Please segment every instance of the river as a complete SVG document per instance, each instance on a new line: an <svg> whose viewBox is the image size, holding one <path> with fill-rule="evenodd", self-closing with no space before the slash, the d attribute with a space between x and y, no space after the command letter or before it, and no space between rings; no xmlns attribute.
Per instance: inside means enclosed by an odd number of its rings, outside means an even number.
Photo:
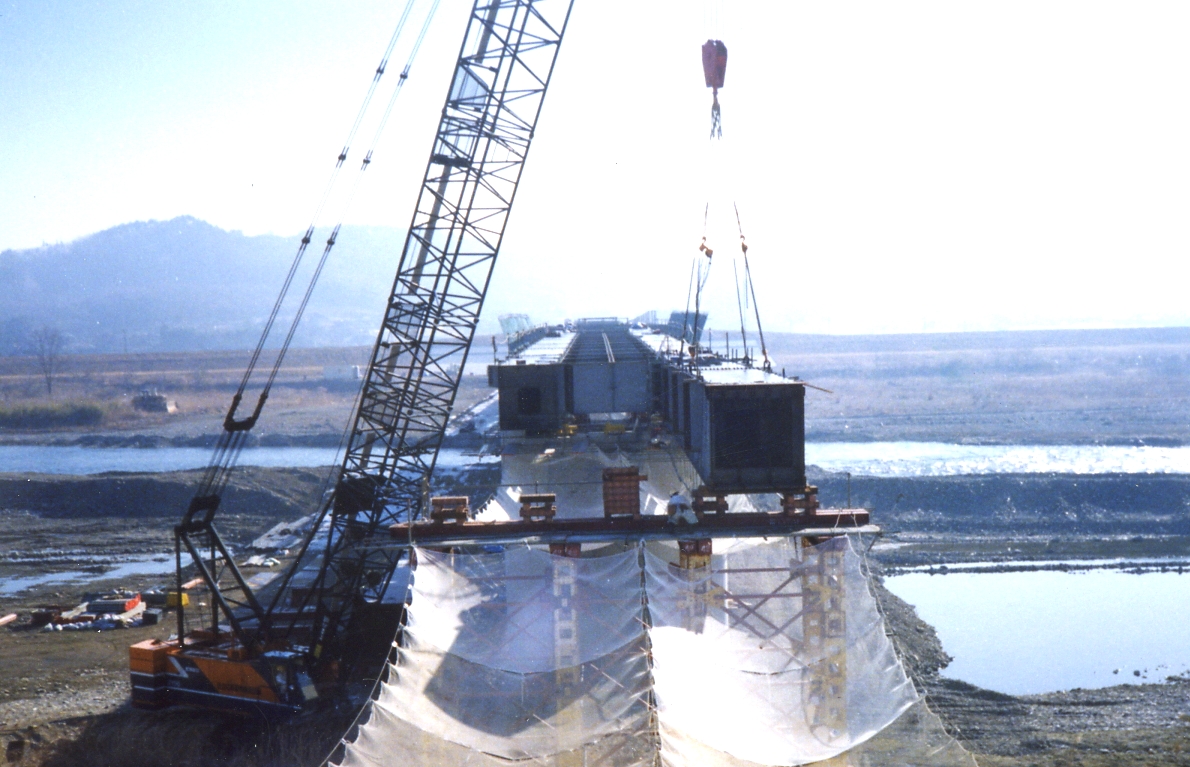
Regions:
<svg viewBox="0 0 1190 767"><path fill-rule="evenodd" d="M158 472L205 468L212 455L212 448L105 448L70 446L0 445L0 472L88 475L109 472ZM279 467L311 467L337 465L341 460L341 453L333 448L287 447L256 447L243 449L239 462L240 466ZM446 449L441 452L438 465L445 467L497 461L499 456L478 457L459 450Z"/></svg>
<svg viewBox="0 0 1190 767"><path fill-rule="evenodd" d="M918 608L919 615L936 628L947 651L955 658L944 674L1011 695L1156 681L1190 670L1190 573L1154 572L1135 574L1113 569L1072 572L971 573L954 568L946 575L912 572L888 578L889 589ZM873 443L807 443L806 461L828 470L883 477L1010 473L1190 473L1190 447L1066 446L982 446L905 442ZM212 455L208 448L100 448L53 446L0 446L0 472L35 472L57 474L91 474L114 471L152 472L202 468ZM339 463L338 451L327 448L245 448L240 464L256 466L325 466ZM439 465L457 466L498 461L499 456L477 456L457 450L444 450ZM128 566L170 569L172 562L143 561ZM33 584L8 581L0 591L10 592Z"/></svg>
<svg viewBox="0 0 1190 767"><path fill-rule="evenodd" d="M806 462L826 470L881 477L939 476L960 474L1043 473L1100 474L1107 473L1190 473L1190 447L1077 446L1069 445L980 446L917 442L843 442L839 443L806 443ZM91 474L114 471L153 472L203 468L212 455L208 448L104 448L69 446L0 445L0 472L33 472L57 474ZM337 465L340 457L335 448L284 447L260 447L244 449L239 464L266 467L301 467ZM496 456L478 457L460 450L443 450L438 465L455 466L498 460Z"/></svg>
<svg viewBox="0 0 1190 767"><path fill-rule="evenodd" d="M969 474L1039 473L1089 474L1122 473L1167 473L1190 474L1190 447L1116 446L1088 445L963 445L927 442L830 442L806 444L806 462L827 470L879 477L939 476Z"/></svg>

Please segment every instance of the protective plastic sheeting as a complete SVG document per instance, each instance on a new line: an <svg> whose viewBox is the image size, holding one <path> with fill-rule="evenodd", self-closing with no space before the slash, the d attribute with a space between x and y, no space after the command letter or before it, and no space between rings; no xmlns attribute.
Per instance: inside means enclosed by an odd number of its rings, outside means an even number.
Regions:
<svg viewBox="0 0 1190 767"><path fill-rule="evenodd" d="M520 674L549 671L590 662L638 640L642 633L639 555L635 550L608 556L578 559L553 556L544 551L519 548L493 554L447 554L419 549L407 630L421 642L476 664Z"/></svg>
<svg viewBox="0 0 1190 767"><path fill-rule="evenodd" d="M569 558L523 548L492 554L446 554L417 548L412 600L396 663L372 706L372 719L346 753L355 764L391 763L393 749L418 749L455 754L441 760L411 754L409 764L485 764L480 755L510 760L547 760L563 753L598 755L628 734L648 731L651 713L648 704L649 679L639 552L635 549L599 557ZM636 764L638 747L619 744L615 763ZM393 722L419 736L397 745Z"/></svg>
<svg viewBox="0 0 1190 767"><path fill-rule="evenodd" d="M577 749L533 758L513 760L498 757L444 740L412 726L384 710L375 709L342 763L343 767L392 767L396 765L414 767L654 767L658 748L655 736L646 729L626 729L591 742Z"/></svg>
<svg viewBox="0 0 1190 767"><path fill-rule="evenodd" d="M571 559L521 547L494 554L448 554L418 549L411 603L398 657L355 740L347 745L342 765L368 767L394 764L479 767L603 765L614 767L787 767L830 759L846 752L847 763L877 766L973 767L974 762L918 697L893 651L857 556L845 537L809 548L790 540L718 542L709 567L686 569L677 566L678 547L657 542L622 550L617 544Z"/></svg>
<svg viewBox="0 0 1190 767"><path fill-rule="evenodd" d="M603 468L635 466L649 479L641 483L641 512L645 515L665 514L667 501L672 491L690 492L702 483L683 450L676 447L654 449L630 455L622 452L604 453L592 442L580 436L569 446L550 453L504 455L501 464L501 489L475 516L482 521L519 519L519 493L551 492L556 495L557 517L563 519L603 516L602 474ZM748 506L741 507L735 501L731 510L751 510Z"/></svg>
<svg viewBox="0 0 1190 767"><path fill-rule="evenodd" d="M739 544L712 559L710 567L684 570L646 551L646 587L650 617L655 699L662 736L662 760L667 765L691 764L685 750L664 745L687 742L693 733L704 746L744 760L767 765L795 765L826 759L863 743L899 717L918 697L894 653L855 553L845 537L799 551L795 539Z"/></svg>
<svg viewBox="0 0 1190 767"><path fill-rule="evenodd" d="M374 705L431 734L454 743L510 759L530 758L573 749L615 732L640 728L647 719L648 665L643 641L584 664L541 673L519 674L493 669L419 643L414 637L408 647L400 649L396 681L386 685Z"/></svg>
<svg viewBox="0 0 1190 767"><path fill-rule="evenodd" d="M832 767L839 767L843 764L870 767L977 767L974 757L945 731L940 719L927 708L923 699L908 708L894 723L866 741L847 751L841 763L836 759L829 762ZM695 738L673 729L662 722L660 728L664 764L673 767L773 767L769 765L738 758L710 747Z"/></svg>

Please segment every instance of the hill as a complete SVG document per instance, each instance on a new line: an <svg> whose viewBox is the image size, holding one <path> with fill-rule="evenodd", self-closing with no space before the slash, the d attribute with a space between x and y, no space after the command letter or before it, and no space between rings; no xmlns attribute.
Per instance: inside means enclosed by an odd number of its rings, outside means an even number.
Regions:
<svg viewBox="0 0 1190 767"><path fill-rule="evenodd" d="M44 325L61 331L71 352L146 352L246 348L253 346L299 243L299 237L250 236L221 229L189 216L166 221L137 222L118 226L75 241L26 250L0 252L0 283L10 287L0 305L0 355L28 353L31 333ZM404 234L397 228L344 226L294 343L300 346L371 345L391 284ZM317 232L293 291L303 290L306 277L321 253L327 232Z"/></svg>

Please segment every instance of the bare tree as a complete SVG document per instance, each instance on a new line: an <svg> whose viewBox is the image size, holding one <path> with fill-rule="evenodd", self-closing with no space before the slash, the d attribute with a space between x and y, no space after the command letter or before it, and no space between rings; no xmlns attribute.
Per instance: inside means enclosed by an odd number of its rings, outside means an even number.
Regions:
<svg viewBox="0 0 1190 767"><path fill-rule="evenodd" d="M52 387L53 377L56 372L63 343L62 335L57 329L47 326L43 326L32 334L34 351L38 359L40 368L44 378L48 396L52 396Z"/></svg>

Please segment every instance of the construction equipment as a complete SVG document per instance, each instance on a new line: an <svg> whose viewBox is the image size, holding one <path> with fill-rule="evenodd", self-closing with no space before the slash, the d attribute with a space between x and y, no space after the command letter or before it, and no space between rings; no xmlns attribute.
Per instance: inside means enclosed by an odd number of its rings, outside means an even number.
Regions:
<svg viewBox="0 0 1190 767"><path fill-rule="evenodd" d="M814 540L872 529L863 510L820 511L803 475L800 422L802 386L766 371L730 370L721 382L692 355L690 361L668 359L609 318L581 321L565 360L537 375L614 367L641 384L617 390L615 373L608 393L587 391L566 405L570 417L584 413L584 396L591 397L590 413L671 411L692 450L702 423L718 423L701 409L703 401L749 424L761 419L733 390L764 388L766 399L781 398L789 417L772 421L779 433L751 447L780 453L758 464L739 446L747 439L719 424L720 440L709 442L706 475L720 485L700 489L695 529L679 528L664 516L641 516L637 489L649 476L633 469L606 472L603 507L594 517L577 519L555 492L521 493L517 520L494 524L469 521L467 498L429 499L429 484L571 9L572 0L475 0L383 321L360 394L341 471L290 568L264 590L243 575L214 523L234 459L260 415L269 390L267 384L250 416L235 417L245 386L234 395L216 456L176 531L177 594L183 594L183 552L189 554L207 591L209 613L193 611L205 625L187 631L185 602L178 604L176 640L142 642L129 649L133 704L148 709L186 703L277 718L375 679L387 661L405 603L403 581L399 599L384 603L395 576L420 543L440 548L538 542L565 556L578 556L583 543L680 539L690 550L685 561L693 569L709 562L712 538L802 535ZM784 492L791 500L781 513L726 514L725 492ZM696 347L705 315L696 303L692 329L687 311L679 337ZM655 404L650 380L684 394L683 406ZM526 346L562 335L555 329L523 327L519 341ZM597 430L603 439L626 437L626 425L608 420ZM552 433L573 423L562 411L540 428ZM497 375L501 388L511 383L514 365ZM716 49L719 84L727 52ZM559 644L559 664L574 654ZM527 392L535 388L528 379L517 385Z"/></svg>
<svg viewBox="0 0 1190 767"><path fill-rule="evenodd" d="M133 704L152 708L180 703L273 713L295 710L321 691L342 688L363 663L348 636L376 615L363 614L379 606L402 553L387 545L390 525L420 516L432 472L571 9L572 0L475 0L385 314L363 387L340 477L299 555L265 604L237 567L214 524L226 475L267 399L267 386L249 417L235 418L243 387L232 402L215 460L175 533L180 592L183 549L190 554L210 593L210 627L187 633L184 608L178 610L178 639L167 646L136 646L131 650ZM296 587L297 573L322 544L321 565L313 582ZM311 241L312 229L304 236L302 249Z"/></svg>

